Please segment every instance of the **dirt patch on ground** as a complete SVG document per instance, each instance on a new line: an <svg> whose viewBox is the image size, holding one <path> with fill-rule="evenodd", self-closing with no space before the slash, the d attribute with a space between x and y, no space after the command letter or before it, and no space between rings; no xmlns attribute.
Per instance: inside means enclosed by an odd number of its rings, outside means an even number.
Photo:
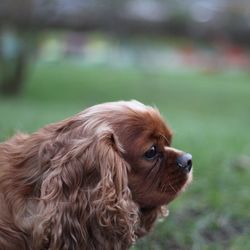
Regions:
<svg viewBox="0 0 250 250"><path fill-rule="evenodd" d="M231 218L227 220L223 223L218 222L214 223L201 231L201 234L205 241L208 243L212 242L213 243L217 242L226 247L231 239L236 236L247 234L249 233L250 225L250 220L244 220Z"/></svg>
<svg viewBox="0 0 250 250"><path fill-rule="evenodd" d="M195 242L193 241L198 240L201 244L208 245L213 244L217 244L223 247L227 248L229 245L231 240L235 237L243 235L249 235L250 231L250 218L246 219L242 218L227 217L222 214L218 214L211 209L205 209L197 210L191 209L180 214L176 216L175 223L177 223L177 228L185 228L186 225L199 221L199 227L194 230L196 230L195 237L196 237L185 243L185 246L181 245L180 244L177 239L167 239L164 249L168 249L183 250L191 249Z"/></svg>

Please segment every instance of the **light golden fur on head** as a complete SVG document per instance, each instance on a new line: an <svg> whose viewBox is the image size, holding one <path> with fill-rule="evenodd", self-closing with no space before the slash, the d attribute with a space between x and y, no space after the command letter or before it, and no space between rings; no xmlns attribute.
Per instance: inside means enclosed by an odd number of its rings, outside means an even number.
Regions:
<svg viewBox="0 0 250 250"><path fill-rule="evenodd" d="M88 249L126 249L134 243L137 238L143 236L148 232L159 215L163 213L165 205L177 196L190 178L190 174L183 174L173 168L171 158L175 159L181 152L170 149L171 133L162 121L158 112L152 108L135 101L129 102L119 102L103 104L94 106L73 117L58 123L49 125L30 135L18 134L0 145L0 249L10 250L39 249L67 250ZM157 141L169 155L169 159L154 164L144 159L142 154L151 146L152 140Z"/></svg>

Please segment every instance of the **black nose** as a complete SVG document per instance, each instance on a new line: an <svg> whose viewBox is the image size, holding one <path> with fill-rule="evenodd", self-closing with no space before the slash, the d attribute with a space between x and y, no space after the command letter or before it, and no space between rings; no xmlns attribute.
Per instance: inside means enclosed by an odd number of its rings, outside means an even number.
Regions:
<svg viewBox="0 0 250 250"><path fill-rule="evenodd" d="M186 154L183 154L177 158L176 162L178 167L182 168L186 173L189 173L191 171L192 167L192 155L188 153L184 153Z"/></svg>

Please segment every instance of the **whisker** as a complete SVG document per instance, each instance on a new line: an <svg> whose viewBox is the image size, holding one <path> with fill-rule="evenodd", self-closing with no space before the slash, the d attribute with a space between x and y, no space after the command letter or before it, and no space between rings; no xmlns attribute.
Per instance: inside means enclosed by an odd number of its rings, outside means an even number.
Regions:
<svg viewBox="0 0 250 250"><path fill-rule="evenodd" d="M169 140L165 135L161 134L159 134L164 140L165 138L165 140L168 144L169 145L170 145L170 141Z"/></svg>
<svg viewBox="0 0 250 250"><path fill-rule="evenodd" d="M168 184L172 189L176 194L177 192L173 186L172 186L170 182L168 182Z"/></svg>
<svg viewBox="0 0 250 250"><path fill-rule="evenodd" d="M153 187L151 186L157 185L155 186L159 185L159 177L158 179L159 172L161 168L158 166L157 165L159 161L158 158L152 167L148 172L146 176L145 175L146 179L150 178L150 186L149 184L148 189L150 189Z"/></svg>
<svg viewBox="0 0 250 250"><path fill-rule="evenodd" d="M148 172L146 176L146 178L149 178L152 174L153 176L153 172L155 171L155 164Z"/></svg>
<svg viewBox="0 0 250 250"><path fill-rule="evenodd" d="M152 183L153 184L159 185L160 178L158 178L160 170L161 170L160 166L156 167L158 166L156 166L159 161L159 159L158 159L155 164L154 167L157 171L156 172L153 178Z"/></svg>
<svg viewBox="0 0 250 250"><path fill-rule="evenodd" d="M165 192L166 186L164 183L162 186L161 184L161 192Z"/></svg>
<svg viewBox="0 0 250 250"><path fill-rule="evenodd" d="M156 174L157 176L159 169L159 167L157 170L157 165L159 160L158 158L152 167L149 171L147 175L146 176L147 179L151 174L154 174L154 179ZM153 172L156 171L156 173Z"/></svg>

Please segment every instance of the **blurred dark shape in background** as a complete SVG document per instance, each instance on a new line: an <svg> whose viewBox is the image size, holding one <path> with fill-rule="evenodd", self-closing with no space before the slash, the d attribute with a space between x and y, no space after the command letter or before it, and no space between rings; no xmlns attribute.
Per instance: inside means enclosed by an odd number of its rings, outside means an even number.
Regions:
<svg viewBox="0 0 250 250"><path fill-rule="evenodd" d="M50 31L64 32L64 37L55 35L53 40L57 40L53 51L59 51L59 47L65 47L61 51L64 56L75 54L79 56L86 45L85 54L90 40L86 38L93 32L101 32L106 35L102 37L104 42L109 44L121 57L122 51L126 50L125 54L133 54L132 57L137 57L137 62L153 60L158 68L160 63L165 67L169 58L174 58L175 64L194 66L206 68L209 73L224 67L229 68L233 66L249 70L250 66L249 52L250 36L250 2L246 0L208 0L166 0L125 0L121 1L107 0L70 0L1 0L0 5L0 89L3 94L14 95L20 92L25 77L28 61L43 48ZM152 49L143 42L138 43L138 36L152 40L161 37L161 46L163 53L159 52L159 48ZM139 52L142 45L144 53ZM172 39L171 43L165 38ZM145 58L141 61L140 56ZM194 41L199 43L199 47Z"/></svg>
<svg viewBox="0 0 250 250"><path fill-rule="evenodd" d="M0 16L1 24L11 24L20 28L39 29L50 28L75 29L83 31L89 30L90 31L97 30L107 31L124 34L142 33L165 34L205 38L203 37L216 38L222 36L244 43L248 42L250 38L250 2L247 0L240 0L236 1L230 0L188 0L184 1L178 0L123 0L118 1L110 0L38 0L2 0L0 4Z"/></svg>

